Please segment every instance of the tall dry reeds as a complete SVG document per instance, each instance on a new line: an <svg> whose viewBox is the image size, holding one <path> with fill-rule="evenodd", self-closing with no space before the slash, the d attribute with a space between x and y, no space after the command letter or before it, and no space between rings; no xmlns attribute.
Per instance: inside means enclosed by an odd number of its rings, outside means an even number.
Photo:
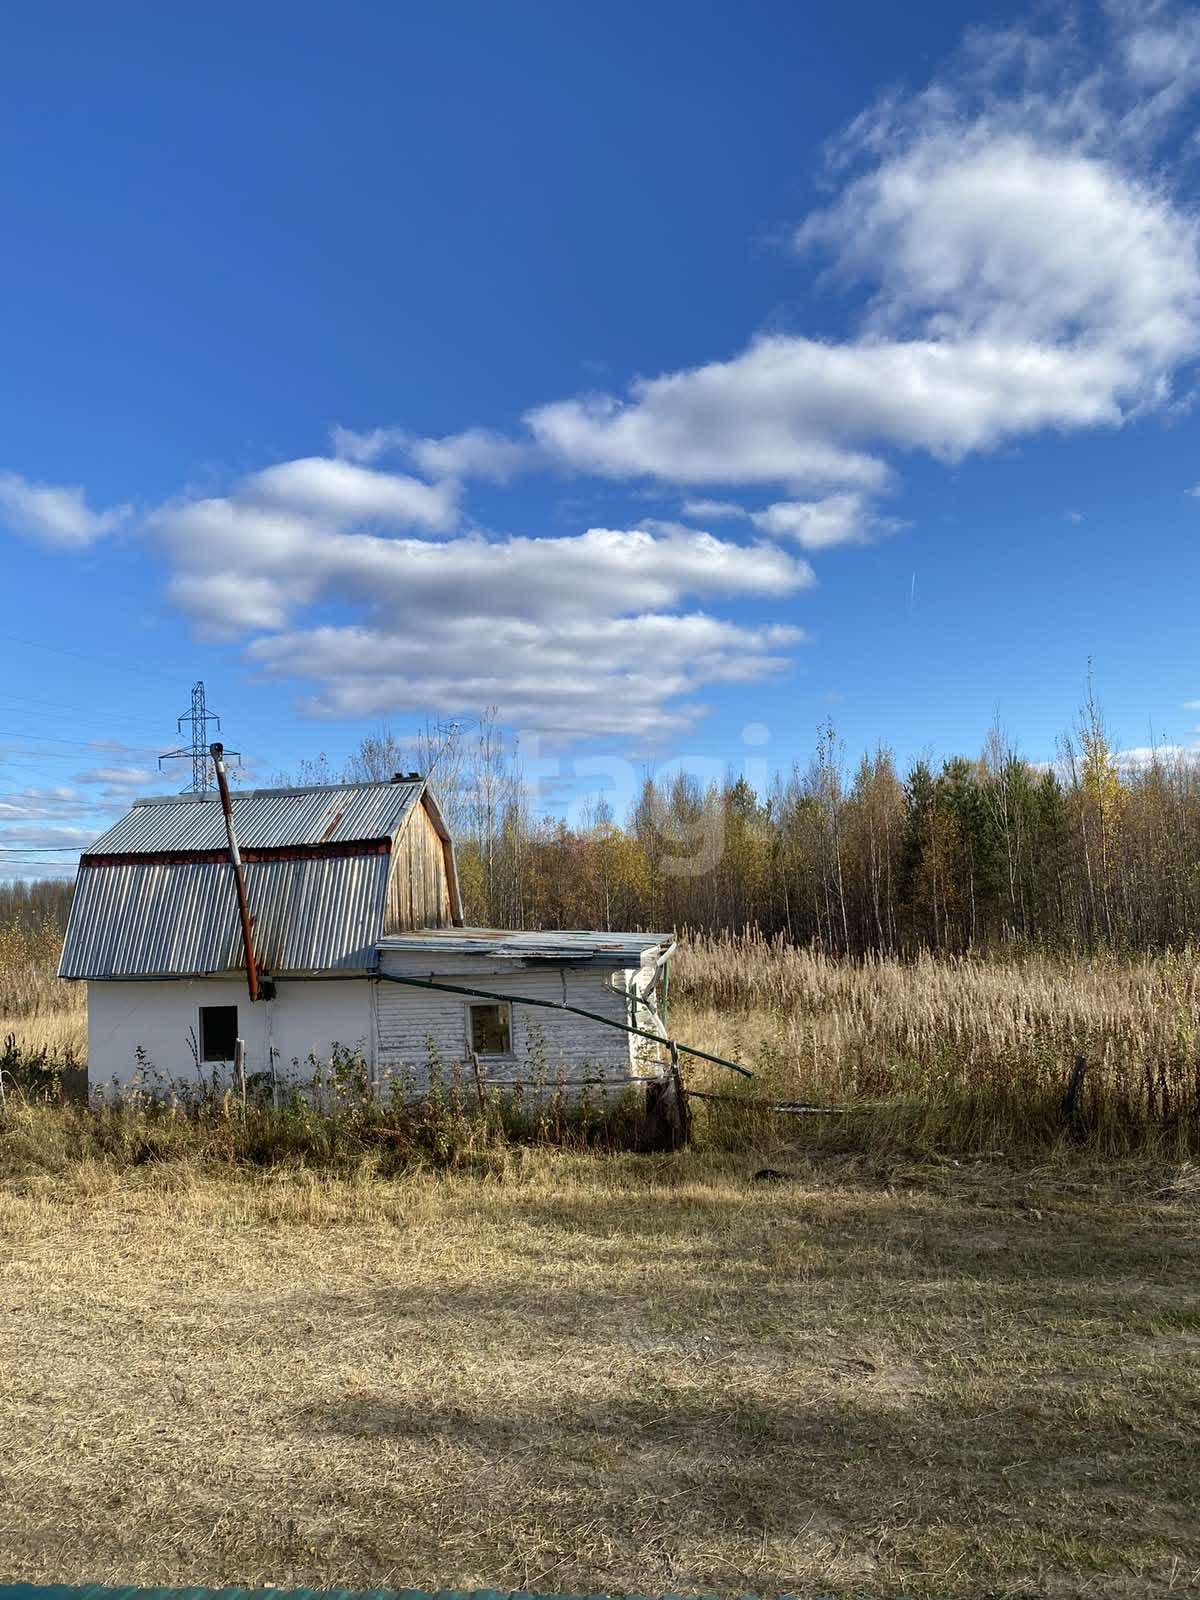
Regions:
<svg viewBox="0 0 1200 1600"><path fill-rule="evenodd" d="M83 1056L86 1047L85 996L84 985L61 982L55 975L62 943L62 925L50 914L32 921L16 917L0 923L0 1040L13 1033L24 1050Z"/></svg>
<svg viewBox="0 0 1200 1600"><path fill-rule="evenodd" d="M673 1018L673 1032L690 1027L692 1041L755 1066L770 1092L857 1105L919 1104L922 1114L964 1115L984 1142L1073 1134L1122 1146L1150 1126L1191 1148L1200 1138L1200 966L1192 950L1138 959L1099 956L1071 959L1029 954L1004 960L924 956L909 961L873 956L850 961L753 935L694 938L681 945L672 982L680 1003ZM1085 1062L1081 1094L1068 1120L1062 1106L1075 1060Z"/></svg>

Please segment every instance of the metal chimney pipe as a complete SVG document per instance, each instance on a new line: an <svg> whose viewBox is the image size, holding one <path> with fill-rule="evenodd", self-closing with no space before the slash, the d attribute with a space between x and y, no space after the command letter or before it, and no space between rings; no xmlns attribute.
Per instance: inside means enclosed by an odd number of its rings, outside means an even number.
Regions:
<svg viewBox="0 0 1200 1600"><path fill-rule="evenodd" d="M230 859L234 874L238 903L250 1001L255 1002L261 997L252 939L251 923L242 862L234 828L231 803L224 760L224 747L219 741L210 745L210 752L214 765L225 821Z"/></svg>

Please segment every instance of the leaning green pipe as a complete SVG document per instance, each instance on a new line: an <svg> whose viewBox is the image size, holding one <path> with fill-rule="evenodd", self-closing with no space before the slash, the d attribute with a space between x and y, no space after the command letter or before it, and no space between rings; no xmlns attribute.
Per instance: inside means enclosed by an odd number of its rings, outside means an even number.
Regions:
<svg viewBox="0 0 1200 1600"><path fill-rule="evenodd" d="M603 1015L568 1003L495 992L377 971L374 976L385 981L468 996L571 1012L617 1029L649 1039L656 1043L727 1068L747 1078L754 1078L753 1072L731 1061L629 1024L618 1022Z"/></svg>

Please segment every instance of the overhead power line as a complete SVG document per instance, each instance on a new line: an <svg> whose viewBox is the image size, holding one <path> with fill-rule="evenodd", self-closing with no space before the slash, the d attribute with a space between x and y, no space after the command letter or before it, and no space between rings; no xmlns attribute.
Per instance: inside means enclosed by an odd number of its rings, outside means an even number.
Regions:
<svg viewBox="0 0 1200 1600"><path fill-rule="evenodd" d="M148 677L158 678L165 682L176 682L166 674L153 670L140 663L135 667L127 660L86 653L36 640L24 638L4 632L0 634L0 640L62 656L105 666L111 669L135 676L143 680Z"/></svg>
<svg viewBox="0 0 1200 1600"><path fill-rule="evenodd" d="M93 740L85 741L74 740L55 736L40 735L21 731L0 729L0 737L30 740L37 742L62 744L93 750L99 755L134 754L153 755L158 754L153 747L122 746L120 751L106 750L104 744ZM4 759L1 752L0 759Z"/></svg>
<svg viewBox="0 0 1200 1600"><path fill-rule="evenodd" d="M80 844L72 845L50 846L0 846L0 853L9 854L58 853L64 852L78 854L82 848Z"/></svg>

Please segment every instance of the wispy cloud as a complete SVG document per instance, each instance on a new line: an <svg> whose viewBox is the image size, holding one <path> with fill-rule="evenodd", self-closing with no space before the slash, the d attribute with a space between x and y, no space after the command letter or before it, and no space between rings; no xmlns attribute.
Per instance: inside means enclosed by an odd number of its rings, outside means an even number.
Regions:
<svg viewBox="0 0 1200 1600"><path fill-rule="evenodd" d="M535 464L535 452L530 441L515 440L496 430L474 427L440 438L424 438L398 427L384 427L358 432L339 425L332 430L332 441L337 456L356 463L371 463L390 456L406 458L428 477L451 480L473 477L506 482L518 472Z"/></svg>
<svg viewBox="0 0 1200 1600"><path fill-rule="evenodd" d="M82 487L34 483L14 472L0 472L0 525L22 537L60 548L79 548L90 544L122 525L132 515L129 506L98 512L89 507Z"/></svg>
<svg viewBox="0 0 1200 1600"><path fill-rule="evenodd" d="M60 846L68 850L83 849L96 835L95 829L84 826L52 825L42 826L27 823L7 826L0 840L6 847L19 847L29 849L49 849Z"/></svg>
<svg viewBox="0 0 1200 1600"><path fill-rule="evenodd" d="M817 500L776 502L761 511L752 513L750 519L756 527L774 536L790 539L809 551L818 551L850 543L865 543L875 536L896 530L899 525L895 520L878 517L863 494L843 493Z"/></svg>
<svg viewBox="0 0 1200 1600"><path fill-rule="evenodd" d="M0 795L0 823L54 819L60 819L67 813L81 809L81 798L78 792L66 786L24 791L6 791ZM0 844L4 843L4 832L0 829Z"/></svg>
<svg viewBox="0 0 1200 1600"><path fill-rule="evenodd" d="M745 520L750 514L745 507L739 503L727 500L702 498L684 500L680 513L689 520L702 521Z"/></svg>
<svg viewBox="0 0 1200 1600"><path fill-rule="evenodd" d="M100 767L87 770L76 775L74 782L85 784L101 784L113 789L139 789L164 782L162 774L153 769L134 767Z"/></svg>

